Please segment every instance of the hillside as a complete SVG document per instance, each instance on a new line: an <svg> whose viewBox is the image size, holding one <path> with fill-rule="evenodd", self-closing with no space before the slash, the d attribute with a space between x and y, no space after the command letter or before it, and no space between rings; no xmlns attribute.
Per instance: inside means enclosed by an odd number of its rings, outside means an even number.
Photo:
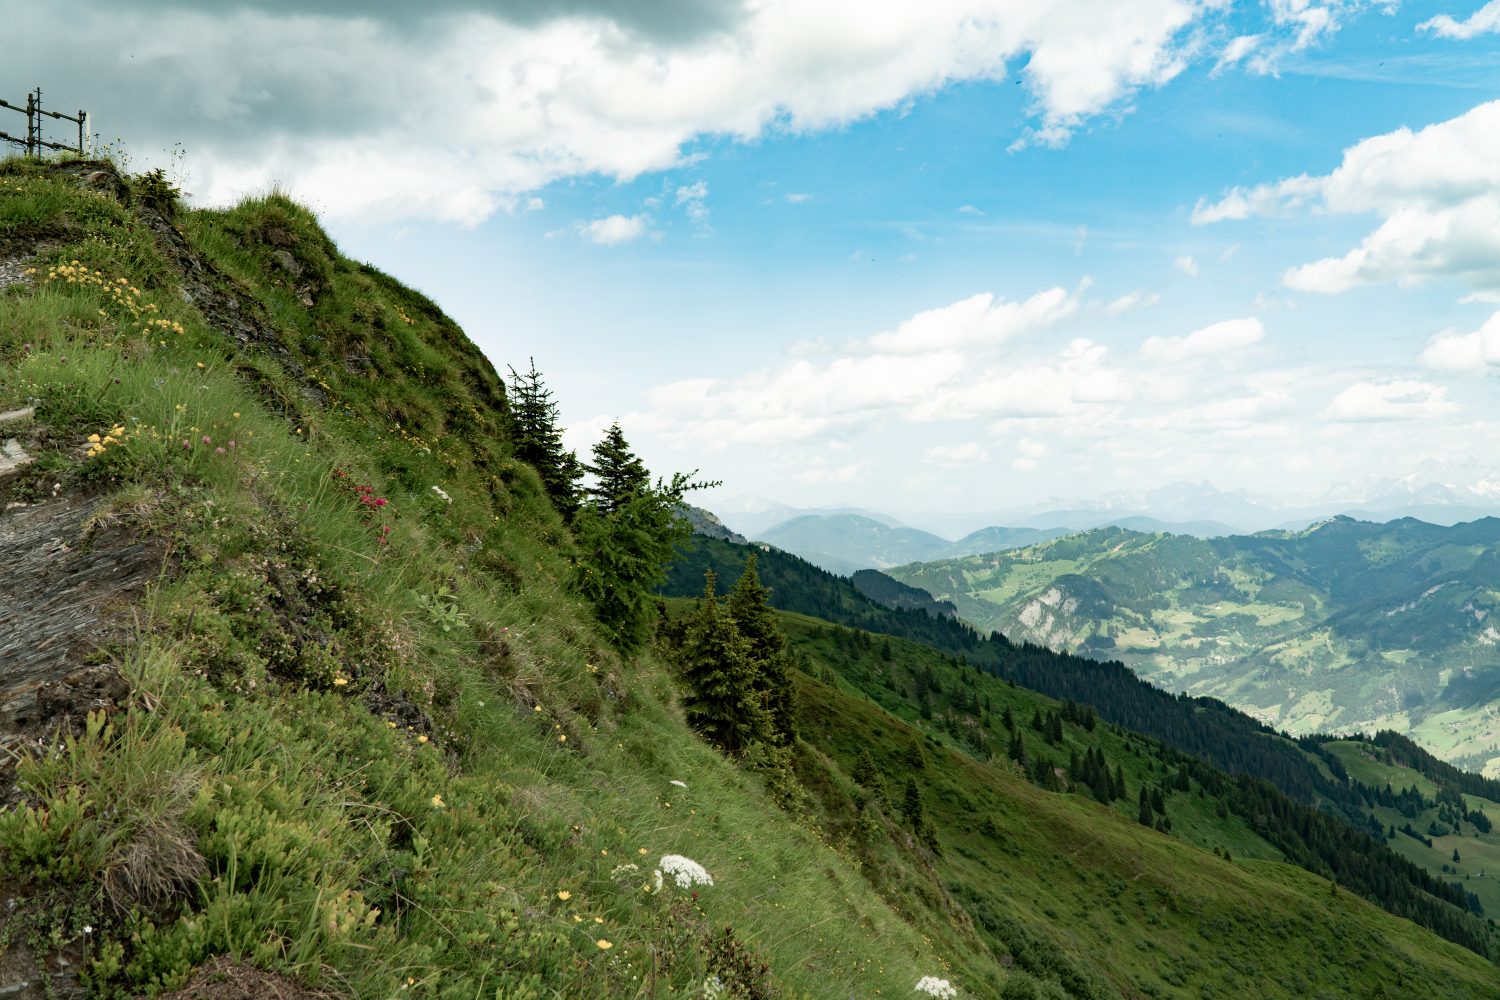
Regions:
<svg viewBox="0 0 1500 1000"><path fill-rule="evenodd" d="M1120 661L1164 687L1222 699L1292 732L1393 730L1408 733L1446 759L1500 771L1500 734L1487 708L1500 686L1494 658L1498 633L1489 619L1500 604L1494 585L1500 552L1500 520L1491 518L1445 528L1407 519L1380 525L1340 518L1299 531L1211 539L1100 529L1009 552L893 568L889 574L957 605L961 616L985 631L996 629L1016 639Z"/></svg>
<svg viewBox="0 0 1500 1000"><path fill-rule="evenodd" d="M981 683L991 683L986 674L1006 679L1008 691L1029 689L1088 706L1103 720L1150 737L1233 778L1238 790L1226 799L1227 810L1267 815L1264 782L1288 800L1273 808L1286 817L1302 815L1294 805L1341 817L1365 853L1377 852L1382 842L1427 872L1428 877L1452 884L1449 860L1430 849L1414 852L1397 838L1402 821L1390 826L1381 810L1392 803L1382 781L1368 784L1346 769L1323 737L1289 738L1215 699L1176 697L1150 685L1119 664L1055 653L1030 644L1014 645L998 636L981 640L964 622L874 604L849 582L776 550L758 552L762 578L772 587L771 603L784 610L888 637L915 639L938 658L925 661L941 675L947 657L981 669ZM1456 770L1407 742L1406 757L1422 763L1430 788L1427 806L1436 818L1440 798L1467 815L1500 793L1489 779ZM679 556L663 589L685 595L691 578L712 567L723 579L739 574L750 548L699 538ZM919 717L920 691L866 686L869 698L910 720ZM1326 848L1301 841L1302 834L1291 831L1281 843L1306 857L1330 861ZM1490 835L1472 824L1454 826L1453 835L1475 838L1470 847L1482 850ZM967 748L997 754L1005 737L987 738ZM1482 888L1466 879L1460 895ZM1386 732L1378 738L1386 743L1403 738ZM1405 808L1418 808L1420 803L1408 798ZM873 674L855 674L868 683Z"/></svg>
<svg viewBox="0 0 1500 1000"><path fill-rule="evenodd" d="M0 995L17 998L182 996L225 983L277 997L903 997L924 977L952 978L967 996L1377 995L1377 990L1483 997L1495 978L1493 933L1452 885L1377 849L1359 829L1250 779L1232 778L1163 745L973 669L1123 685L1128 671L981 637L961 621L888 608L800 560L764 550L767 583L795 587L828 621L786 620L804 676L791 771L764 747L731 762L687 727L670 621L616 586L654 522L630 503L615 520L557 499L555 471L519 459L536 406L519 375L510 387L435 304L377 271L344 258L305 209L274 193L225 211L186 211L160 175L122 179L109 163L5 163L0 179L0 591ZM1114 702L1146 724L1219 749L1336 808L1354 801L1329 761L1211 703L1181 702L1137 683ZM993 757L1006 708L1035 780ZM1119 796L1077 788L1101 754L1123 777ZM1147 830L1127 799L1149 786L1162 797ZM847 623L864 622L925 641L884 646ZM755 548L706 538L701 549L740 559ZM637 637L620 617L635 608L657 634ZM1388 747L1408 765L1449 780L1430 762Z"/></svg>
<svg viewBox="0 0 1500 1000"><path fill-rule="evenodd" d="M808 747L802 769L830 835L849 842L869 878L908 912L959 911L987 947L1011 955L1025 974L1079 996L1098 990L1145 996L1253 995L1258 996L1374 996L1398 986L1416 996L1433 983L1429 954L1407 925L1290 863L1233 804L1239 791L1208 771L1192 770L1170 748L1093 721L1088 713L997 681L912 643L832 629L811 619L788 616L787 631L813 674L799 689ZM1452 949L1441 981L1482 996L1492 989L1495 971ZM1119 795L1088 785L1089 759L1095 754L1124 778ZM1137 794L1148 786L1162 795L1153 830L1138 821ZM916 880L882 881L891 870L930 871L935 888ZM911 819L912 788L918 791L920 819ZM885 859L903 851L913 859L903 866ZM1015 720L1008 750L1005 717Z"/></svg>
<svg viewBox="0 0 1500 1000"><path fill-rule="evenodd" d="M872 891L852 863L767 799L761 776L728 763L684 726L672 671L655 652L614 649L577 581L588 564L532 467L514 458L509 394L489 363L431 301L339 254L307 211L276 194L222 212L180 210L160 176L122 181L109 163L0 166L0 437L8 462L0 478L0 702L0 944L0 992L9 997L139 997L177 988L201 965L283 997L608 997L699 992L708 978L789 996L906 995L921 976L943 974L952 949L940 936L926 940ZM676 853L701 863L715 884L653 892L651 870ZM967 959L1003 981L993 960Z"/></svg>

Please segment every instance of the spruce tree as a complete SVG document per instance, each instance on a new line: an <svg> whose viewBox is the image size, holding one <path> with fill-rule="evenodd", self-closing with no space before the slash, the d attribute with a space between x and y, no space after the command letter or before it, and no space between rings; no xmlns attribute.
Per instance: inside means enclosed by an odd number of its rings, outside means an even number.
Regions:
<svg viewBox="0 0 1500 1000"><path fill-rule="evenodd" d="M920 832L924 824L925 814L920 792L913 778L908 777L905 788L901 806L903 817L910 828L915 832Z"/></svg>
<svg viewBox="0 0 1500 1000"><path fill-rule="evenodd" d="M605 515L615 514L633 499L642 495L650 488L650 475L644 463L631 451L618 422L614 422L592 450L593 463L583 467L596 478L595 484L586 490L594 506Z"/></svg>
<svg viewBox="0 0 1500 1000"><path fill-rule="evenodd" d="M791 672L792 666L786 640L774 612L769 605L769 590L760 583L755 552L751 552L746 560L745 567L727 601L728 612L740 633L748 642L752 661L756 671L756 693L768 723L768 735L771 742L790 746L795 740L795 693Z"/></svg>
<svg viewBox="0 0 1500 1000"><path fill-rule="evenodd" d="M1138 820L1143 825L1149 827L1153 827L1153 811L1150 796L1144 785L1140 790Z"/></svg>
<svg viewBox="0 0 1500 1000"><path fill-rule="evenodd" d="M511 367L511 415L515 454L517 458L530 464L536 469L553 504L566 517L571 518L579 506L578 482L584 471L575 453L564 449L558 421L559 410L550 390L544 385L532 357L527 373L521 374Z"/></svg>
<svg viewBox="0 0 1500 1000"><path fill-rule="evenodd" d="M728 756L738 756L765 730L764 714L754 691L754 668L751 661L749 646L715 596L715 578L712 570L705 573L705 590L703 599L692 617L681 653L683 677L688 689L683 702L689 724Z"/></svg>

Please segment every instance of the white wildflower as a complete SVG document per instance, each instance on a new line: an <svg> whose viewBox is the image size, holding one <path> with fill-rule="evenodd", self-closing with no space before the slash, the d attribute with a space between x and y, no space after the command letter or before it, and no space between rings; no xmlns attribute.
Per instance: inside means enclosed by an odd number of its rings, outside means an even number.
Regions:
<svg viewBox="0 0 1500 1000"><path fill-rule="evenodd" d="M434 485L431 488L437 495L447 503L451 504L452 500L451 496L438 486Z"/></svg>
<svg viewBox="0 0 1500 1000"><path fill-rule="evenodd" d="M915 985L914 990L940 1000L951 1000L958 996L958 990L947 980L932 976L923 976Z"/></svg>
<svg viewBox="0 0 1500 1000"><path fill-rule="evenodd" d="M703 982L703 993L705 1000L720 1000L728 995L722 979L716 975L711 975Z"/></svg>
<svg viewBox="0 0 1500 1000"><path fill-rule="evenodd" d="M681 780L673 779L668 782L672 785L685 789L688 787L686 783Z"/></svg>
<svg viewBox="0 0 1500 1000"><path fill-rule="evenodd" d="M625 863L617 866L611 871L610 876L612 880L620 881L623 878L633 877L633 873L639 871L638 865L631 863Z"/></svg>
<svg viewBox="0 0 1500 1000"><path fill-rule="evenodd" d="M711 886L715 883L710 874L697 862L680 855L664 855L659 862L661 870L672 877L678 888L686 889L699 884Z"/></svg>
<svg viewBox="0 0 1500 1000"><path fill-rule="evenodd" d="M654 895L661 892L664 884L663 875L662 871L658 869L653 872L653 885L650 892Z"/></svg>

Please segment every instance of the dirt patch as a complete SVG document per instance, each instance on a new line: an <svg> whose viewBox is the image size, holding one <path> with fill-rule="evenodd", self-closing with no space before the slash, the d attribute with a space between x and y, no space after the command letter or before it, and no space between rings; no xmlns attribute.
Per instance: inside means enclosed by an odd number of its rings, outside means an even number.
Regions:
<svg viewBox="0 0 1500 1000"><path fill-rule="evenodd" d="M341 1000L346 994L325 990L314 990L280 974L269 972L228 956L216 956L194 970L187 985L179 990L158 995L157 1000Z"/></svg>
<svg viewBox="0 0 1500 1000"><path fill-rule="evenodd" d="M78 975L86 959L87 936L77 937L60 947L48 950L42 958L32 946L33 922L29 919L37 902L34 893L24 891L16 884L0 880L0 998L7 1000L80 1000L87 994L78 981Z"/></svg>
<svg viewBox="0 0 1500 1000"><path fill-rule="evenodd" d="M112 613L127 603L162 568L162 548L120 525L89 530L95 503L80 497L66 496L0 513L0 618L0 747L59 718L122 704L129 690L114 668L87 664L88 655L123 632Z"/></svg>

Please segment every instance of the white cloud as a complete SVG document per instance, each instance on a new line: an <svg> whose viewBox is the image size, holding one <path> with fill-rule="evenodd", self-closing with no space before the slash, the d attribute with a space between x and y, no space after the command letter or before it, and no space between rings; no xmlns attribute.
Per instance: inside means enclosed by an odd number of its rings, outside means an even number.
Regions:
<svg viewBox="0 0 1500 1000"><path fill-rule="evenodd" d="M1106 307L1106 311L1111 315L1120 315L1138 308L1145 308L1157 304L1161 299L1160 293L1145 294L1138 290L1134 290L1110 302Z"/></svg>
<svg viewBox="0 0 1500 1000"><path fill-rule="evenodd" d="M1416 131L1405 128L1364 140L1345 150L1341 165L1325 177L1300 176L1248 189L1235 188L1215 203L1200 201L1193 211L1193 222L1199 224L1300 211L1378 215L1383 222L1348 253L1291 268L1283 277L1288 287L1327 294L1374 282L1410 284L1436 277L1456 277L1481 290L1500 290L1500 101L1491 101L1457 117Z"/></svg>
<svg viewBox="0 0 1500 1000"><path fill-rule="evenodd" d="M1192 277L1196 277L1199 272L1197 263L1192 255L1181 255L1174 259L1174 267L1186 274Z"/></svg>
<svg viewBox="0 0 1500 1000"><path fill-rule="evenodd" d="M538 211L545 208L545 201L540 197L532 196L525 199L524 204L525 211Z"/></svg>
<svg viewBox="0 0 1500 1000"><path fill-rule="evenodd" d="M1183 337L1150 337L1142 345L1140 352L1142 357L1152 361L1174 362L1196 357L1216 355L1239 350L1259 342L1264 336L1263 326L1256 317L1221 321L1199 329Z"/></svg>
<svg viewBox="0 0 1500 1000"><path fill-rule="evenodd" d="M1482 34L1500 32L1500 0L1493 0L1462 21L1458 21L1448 14L1439 15L1419 24L1416 30L1431 32L1441 37L1459 40L1468 40Z"/></svg>
<svg viewBox="0 0 1500 1000"><path fill-rule="evenodd" d="M706 202L709 192L706 182L699 180L691 185L681 186L676 189L674 205L685 208L686 215L694 222L703 223L707 221L709 214Z"/></svg>
<svg viewBox="0 0 1500 1000"><path fill-rule="evenodd" d="M971 204L964 204L957 210L959 214L963 214L983 217L986 213L982 210Z"/></svg>
<svg viewBox="0 0 1500 1000"><path fill-rule="evenodd" d="M931 446L925 449L924 456L927 461L946 466L962 466L975 464L988 458L988 452L976 442L971 441L956 445L941 445Z"/></svg>
<svg viewBox="0 0 1500 1000"><path fill-rule="evenodd" d="M1500 311L1490 317L1479 329L1467 334L1445 332L1432 338L1420 355L1420 362L1431 369L1461 372L1481 372L1500 366Z"/></svg>
<svg viewBox="0 0 1500 1000"><path fill-rule="evenodd" d="M82 93L109 95L95 113L146 151L180 140L192 151L195 194L215 204L266 188L273 180L332 214L369 220L419 216L475 224L510 199L561 178L597 173L623 179L683 165L685 146L702 135L748 140L770 133L839 127L959 82L1006 80L1014 65L1029 97L1033 138L1055 144L1099 114L1128 111L1132 94L1172 80L1196 53L1195 22L1214 15L1214 4L1190 0L1081 0L1065 5L1035 0L940 0L927 4L783 0L714 4L714 30L654 34L619 19L641 5L440 5L428 12L391 5L311 5L334 13L308 13L286 4L202 5L163 18L158 5L128 0L83 0L65 7L42 4L18 11L7 27L29 44L9 57L16 78L43 77L51 52L75 54Z"/></svg>
<svg viewBox="0 0 1500 1000"><path fill-rule="evenodd" d="M1017 443L1016 448L1024 457L1036 459L1046 456L1048 452L1047 444L1027 438L1022 438Z"/></svg>
<svg viewBox="0 0 1500 1000"><path fill-rule="evenodd" d="M1338 31L1345 16L1359 12L1372 5L1369 0L1269 0L1271 23L1280 32L1252 37L1253 41L1242 41L1243 36L1232 41L1228 49L1233 50L1239 42L1239 56L1253 73L1276 75L1284 58L1318 44Z"/></svg>
<svg viewBox="0 0 1500 1000"><path fill-rule="evenodd" d="M1258 48L1264 41L1266 36L1261 34L1249 34L1234 37L1223 48L1214 69L1216 73L1239 63Z"/></svg>
<svg viewBox="0 0 1500 1000"><path fill-rule="evenodd" d="M1013 470L1018 472L1027 473L1035 471L1038 466L1037 460L1030 458L1016 458L1011 463Z"/></svg>
<svg viewBox="0 0 1500 1000"><path fill-rule="evenodd" d="M1325 419L1341 422L1368 422L1422 419L1443 416L1455 410L1455 405L1446 398L1446 389L1424 382L1407 378L1392 378L1384 380L1359 382L1340 392L1321 413Z"/></svg>
<svg viewBox="0 0 1500 1000"><path fill-rule="evenodd" d="M946 306L921 312L904 321L894 330L876 334L864 343L867 348L876 351L904 354L965 347L991 347L1020 334L1052 326L1076 312L1086 281L1072 294L1059 286L1040 292L1021 302L998 299L991 293L980 293Z"/></svg>
<svg viewBox="0 0 1500 1000"><path fill-rule="evenodd" d="M812 198L811 194L803 192L786 193L783 197L783 200L790 204L802 204L807 202Z"/></svg>
<svg viewBox="0 0 1500 1000"><path fill-rule="evenodd" d="M593 243L604 246L613 246L632 241L639 238L646 233L650 221L649 217L643 214L627 216L617 214L595 220L579 226L579 232Z"/></svg>

